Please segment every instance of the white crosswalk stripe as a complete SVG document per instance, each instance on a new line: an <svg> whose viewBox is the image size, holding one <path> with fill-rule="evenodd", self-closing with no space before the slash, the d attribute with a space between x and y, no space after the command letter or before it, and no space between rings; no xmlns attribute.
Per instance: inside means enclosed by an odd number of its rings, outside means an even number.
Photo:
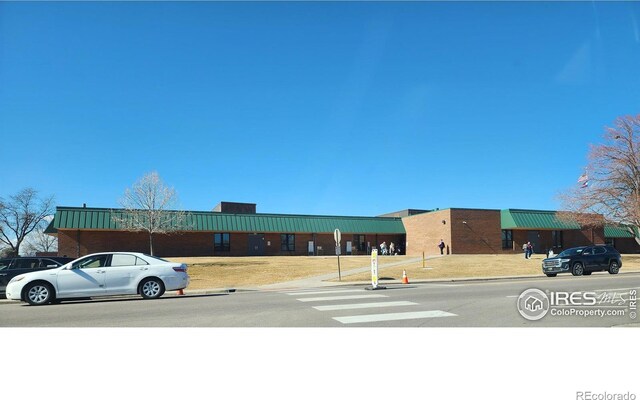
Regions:
<svg viewBox="0 0 640 400"><path fill-rule="evenodd" d="M377 294L369 294L367 295L359 295L339 296L319 297L305 298L301 298L297 299L298 301L305 302L327 301L348 300L356 299L373 298L380 298L388 296Z"/></svg>
<svg viewBox="0 0 640 400"><path fill-rule="evenodd" d="M374 314L353 316L337 317L333 317L333 319L344 324L375 322L398 320L432 318L456 316L456 314L446 312L439 310L433 310L429 311L382 314Z"/></svg>
<svg viewBox="0 0 640 400"><path fill-rule="evenodd" d="M298 292L286 292L285 294L293 296L313 295L320 294L324 294L345 293L363 293L362 289L348 289L346 290L332 290L320 291Z"/></svg>
<svg viewBox="0 0 640 400"><path fill-rule="evenodd" d="M297 301L304 302L317 302L348 301L340 304L312 306L313 309L324 312L328 311L361 310L386 308L395 307L410 307L414 308L420 304L409 301L391 301L388 296L380 293L350 294L348 293L363 293L363 289L340 289L334 290L284 292L282 293L292 296L297 296ZM426 310L422 311L368 314L341 316L335 316L331 318L343 324L351 324L392 321L449 317L453 317L458 315L452 313L440 310ZM387 299L373 302L349 303L348 300L360 300L362 299Z"/></svg>
<svg viewBox="0 0 640 400"><path fill-rule="evenodd" d="M373 308L394 307L405 306L418 305L418 303L407 301L395 301L393 302L384 302L366 303L346 304L323 306L314 306L313 308L320 311L330 311L341 310L358 309Z"/></svg>

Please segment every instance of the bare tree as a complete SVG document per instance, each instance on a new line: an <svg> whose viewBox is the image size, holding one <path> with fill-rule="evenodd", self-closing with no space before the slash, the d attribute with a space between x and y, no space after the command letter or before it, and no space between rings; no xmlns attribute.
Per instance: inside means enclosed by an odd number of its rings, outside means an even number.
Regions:
<svg viewBox="0 0 640 400"><path fill-rule="evenodd" d="M124 196L119 201L124 211L112 213L112 218L122 229L130 231L143 231L149 234L149 254L154 255L153 239L155 234L169 234L178 232L185 228L187 212L174 210L178 201L175 189L165 186L158 173L154 171L145 175L130 188L125 190Z"/></svg>
<svg viewBox="0 0 640 400"><path fill-rule="evenodd" d="M4 247L0 248L0 258L4 258L11 257L13 253L11 249L7 247Z"/></svg>
<svg viewBox="0 0 640 400"><path fill-rule="evenodd" d="M57 251L57 237L44 233L50 221L50 218L45 218L36 228L31 234L26 237L25 242L25 246L28 254L36 255L39 252L53 252Z"/></svg>
<svg viewBox="0 0 640 400"><path fill-rule="evenodd" d="M41 199L37 195L37 191L31 188L26 188L14 195L10 196L8 200L0 198L0 242L9 246L15 255L19 255L21 245L25 239L25 237L35 230L38 225L43 221L45 217L53 213L53 196Z"/></svg>
<svg viewBox="0 0 640 400"><path fill-rule="evenodd" d="M615 121L615 126L607 128L604 137L604 144L591 145L589 156L589 161L584 174L581 178L582 184L571 189L561 196L563 207L571 212L573 217L583 225L601 225L608 222L625 226L639 244L638 230L640 222L640 115L619 117ZM592 214L601 214L605 218L595 218Z"/></svg>

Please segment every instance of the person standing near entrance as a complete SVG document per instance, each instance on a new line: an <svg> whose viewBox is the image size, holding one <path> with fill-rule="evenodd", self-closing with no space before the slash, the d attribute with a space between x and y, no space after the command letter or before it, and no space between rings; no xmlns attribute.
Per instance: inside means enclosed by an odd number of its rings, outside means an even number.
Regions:
<svg viewBox="0 0 640 400"><path fill-rule="evenodd" d="M529 242L527 242L527 256L526 258L530 259L532 255L533 251L533 247L531 243Z"/></svg>
<svg viewBox="0 0 640 400"><path fill-rule="evenodd" d="M524 252L525 259L529 258L528 257L528 244L526 243L524 243L522 247L522 248Z"/></svg>
<svg viewBox="0 0 640 400"><path fill-rule="evenodd" d="M440 250L441 255L445 254L444 253L445 244L442 238L440 242L438 245L438 246Z"/></svg>

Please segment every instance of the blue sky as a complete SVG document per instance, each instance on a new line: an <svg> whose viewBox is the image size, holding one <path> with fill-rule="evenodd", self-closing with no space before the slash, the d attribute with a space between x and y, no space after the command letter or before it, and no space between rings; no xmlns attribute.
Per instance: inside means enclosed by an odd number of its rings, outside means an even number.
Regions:
<svg viewBox="0 0 640 400"><path fill-rule="evenodd" d="M640 113L640 3L591 2L139 2L4 2L0 4L0 136L5 157L0 180L0 196L6 197L27 186L55 196L59 206L116 207L125 189L147 172L157 170L165 182L176 189L183 209L208 211L220 201L255 202L259 213L374 215L409 208L559 208L556 195L574 184L586 164L589 144L600 142L605 126L612 126L616 116Z"/></svg>

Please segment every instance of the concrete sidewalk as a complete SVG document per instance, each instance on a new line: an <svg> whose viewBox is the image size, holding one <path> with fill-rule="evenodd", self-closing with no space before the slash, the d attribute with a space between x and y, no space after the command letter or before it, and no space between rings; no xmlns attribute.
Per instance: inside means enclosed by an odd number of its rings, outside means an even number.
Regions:
<svg viewBox="0 0 640 400"><path fill-rule="evenodd" d="M339 275L337 271L334 273L326 274L302 279L266 285L259 286L260 289L268 290L277 289L316 287L347 285L357 284L353 282L328 282L329 280L338 279ZM379 271L385 268L410 264L418 262L422 260L421 256L420 258L414 258L378 266ZM371 266L366 266L346 271L342 271L340 275L344 277L371 271ZM441 256L431 256L425 258L425 260L443 257Z"/></svg>
<svg viewBox="0 0 640 400"><path fill-rule="evenodd" d="M327 287L352 286L371 286L371 281L329 282L320 280L321 276L329 279L337 279L339 274L335 273L315 277L311 278L268 285L249 287L227 288L218 288L187 290L184 291L185 295L195 295L222 294L246 292L287 290L320 288ZM446 283L503 281L532 279L537 280L548 280L553 278L537 275L516 275L512 276L501 276L479 277L425 279L419 280L410 280L409 284ZM402 285L402 281L397 279L379 281L380 286L394 285L398 286ZM177 296L177 292L173 291L164 294L163 297L173 296ZM619 275L625 275L640 274L640 272L620 272ZM572 275L567 275L565 278L570 279Z"/></svg>

